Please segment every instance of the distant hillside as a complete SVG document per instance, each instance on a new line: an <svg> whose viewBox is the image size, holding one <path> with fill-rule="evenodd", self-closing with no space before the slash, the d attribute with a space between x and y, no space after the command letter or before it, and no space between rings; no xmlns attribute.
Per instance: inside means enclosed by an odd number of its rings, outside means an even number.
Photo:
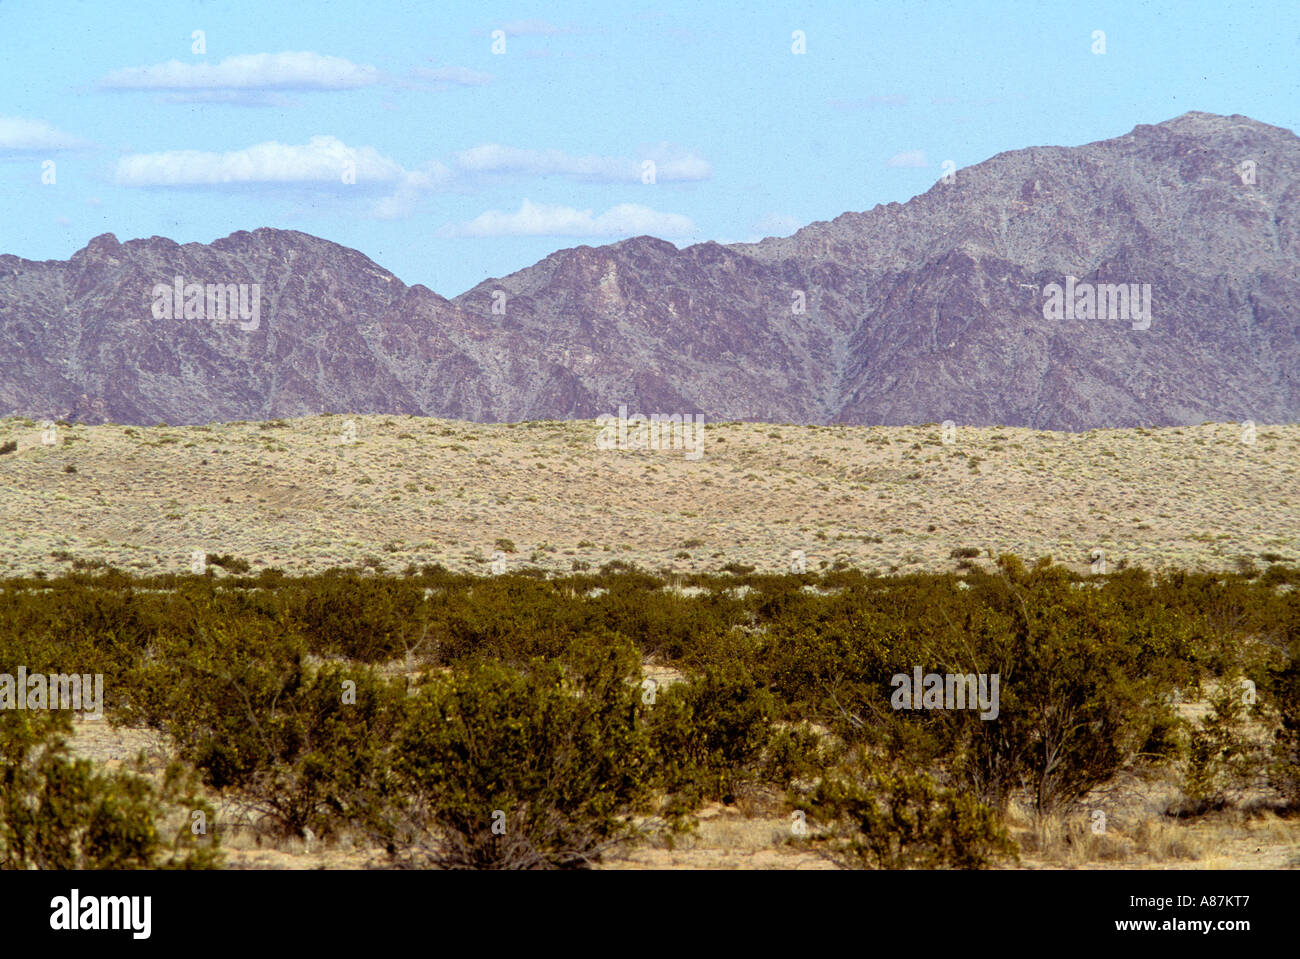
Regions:
<svg viewBox="0 0 1300 959"><path fill-rule="evenodd" d="M0 575L110 566L143 573L187 571L195 550L292 573L366 564L391 573L430 563L487 575L497 552L507 569L566 573L618 561L655 571L701 572L743 567L785 572L800 552L809 572L845 565L879 572L949 570L1008 551L1031 559L1044 555L1084 572L1100 557L1111 571L1122 566L1233 569L1240 563L1300 562L1300 425L1244 427L1237 424L1072 433L1021 430L707 424L696 460L679 450L600 449L591 421L484 424L395 416L355 416L185 427L59 426L44 434L37 423L0 419L0 446L13 441L18 449L0 456Z"/></svg>
<svg viewBox="0 0 1300 959"><path fill-rule="evenodd" d="M1192 113L1077 148L1041 147L1008 152L961 171L908 202L850 214L759 244L675 246L649 237L559 251L508 277L489 280L450 301L418 285L409 287L355 250L290 230L242 231L208 245L99 236L67 262L0 257L0 413L139 424L231 421L336 412L434 415L480 421L591 417L608 412L704 413L709 418L809 423L1006 425L1065 430L1239 420L1300 421L1300 141L1292 132L1242 117ZM178 276L188 283L260 286L255 322L156 314L155 286L170 287ZM1088 317L1081 298L1059 318L1044 318L1047 289L1069 277L1093 287L1121 284L1150 292L1150 317ZM1102 306L1123 304L1103 291Z"/></svg>

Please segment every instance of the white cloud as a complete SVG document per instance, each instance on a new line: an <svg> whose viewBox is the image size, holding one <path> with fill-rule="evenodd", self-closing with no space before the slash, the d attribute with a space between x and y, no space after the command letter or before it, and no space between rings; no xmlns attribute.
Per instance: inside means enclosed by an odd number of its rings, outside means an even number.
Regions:
<svg viewBox="0 0 1300 959"><path fill-rule="evenodd" d="M301 146L270 141L238 150L223 152L180 150L125 155L118 160L115 172L116 183L127 186L152 187L311 183L342 183L345 170L353 170L357 182L398 182L406 171L397 163L370 147L352 148L333 136L315 136Z"/></svg>
<svg viewBox="0 0 1300 959"><path fill-rule="evenodd" d="M575 156L556 150L537 150L521 149L492 144L485 144L457 153L454 160L461 169L470 172L568 176L591 182L642 182L645 160L654 162L655 182L696 181L708 179L712 174L711 164L696 154L663 144L648 150L639 158L616 157L595 155Z"/></svg>
<svg viewBox="0 0 1300 959"><path fill-rule="evenodd" d="M914 168L923 168L929 166L923 150L912 150L898 153L891 157L887 162L887 166L891 167Z"/></svg>
<svg viewBox="0 0 1300 959"><path fill-rule="evenodd" d="M72 149L86 145L83 141L61 131L44 121L14 116L0 116L0 151L26 151Z"/></svg>
<svg viewBox="0 0 1300 959"><path fill-rule="evenodd" d="M380 219L393 219L413 214L421 197L451 180L451 170L435 161L416 169L408 169L370 147L351 147L333 136L315 136L302 146L272 141L225 153L187 150L121 156L115 168L116 183L130 187L194 188L199 187L237 188L260 186L331 188L343 191L352 190L372 200L376 190L392 191L374 201L370 214Z"/></svg>
<svg viewBox="0 0 1300 959"><path fill-rule="evenodd" d="M283 52L240 55L229 57L216 64L203 62L187 63L175 60L153 66L126 68L112 72L100 82L103 88L122 90L245 90L252 89L345 90L373 85L379 82L380 74L374 67L355 64L346 59L309 52Z"/></svg>
<svg viewBox="0 0 1300 959"><path fill-rule="evenodd" d="M393 193L376 201L371 210L371 215L379 219L390 220L403 218L412 215L416 210L420 199L427 193L444 184L451 176L451 171L443 165L435 161L420 170L406 171L399 180Z"/></svg>
<svg viewBox="0 0 1300 959"><path fill-rule="evenodd" d="M444 227L441 233L446 236L487 237L508 236L553 236L586 237L627 236L646 234L662 236L678 236L692 234L695 228L690 218L681 214L662 213L638 204L619 204L598 215L593 215L592 209L580 210L571 207L536 204L525 198L517 212L488 211L466 223Z"/></svg>

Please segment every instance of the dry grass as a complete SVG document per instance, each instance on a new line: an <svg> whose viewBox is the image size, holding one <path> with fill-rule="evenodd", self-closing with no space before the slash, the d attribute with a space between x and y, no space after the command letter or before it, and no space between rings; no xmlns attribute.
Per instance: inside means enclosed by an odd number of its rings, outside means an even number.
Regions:
<svg viewBox="0 0 1300 959"><path fill-rule="evenodd" d="M1040 822L1019 808L1008 817L1010 833L1020 847L1022 868L1300 869L1300 821L1270 812L1232 809L1188 822L1155 814L1134 820L1109 819L1103 824L1082 812L1067 816L1055 816Z"/></svg>
<svg viewBox="0 0 1300 959"><path fill-rule="evenodd" d="M428 563L487 574L499 539L513 541L507 568L534 566L556 573L617 559L669 574L716 570L731 562L773 571L788 569L792 550L804 550L809 571L844 564L880 572L952 569L954 548L973 547L982 554L1047 555L1083 571L1101 549L1108 565L1221 569L1270 553L1300 561L1300 426L1260 426L1253 445L1244 444L1239 424L1069 434L1005 428L958 428L954 444L944 445L938 425L910 428L825 427L706 424L703 457L688 461L681 451L599 450L591 421L481 424L397 416L320 416L262 424L242 423L194 427L60 426L56 445L43 446L38 423L0 420L0 440L17 439L17 452L0 457L0 519L8 533L0 574L58 571L79 560L141 572L186 571L194 551L227 554L290 573L368 564L390 572ZM344 443L349 419L357 441Z"/></svg>

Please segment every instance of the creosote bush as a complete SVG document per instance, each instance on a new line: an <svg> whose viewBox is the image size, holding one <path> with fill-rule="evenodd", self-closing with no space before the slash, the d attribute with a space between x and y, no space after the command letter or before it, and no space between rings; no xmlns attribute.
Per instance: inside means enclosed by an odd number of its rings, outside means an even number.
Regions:
<svg viewBox="0 0 1300 959"><path fill-rule="evenodd" d="M769 691L759 686L744 667L709 668L695 680L674 685L660 694L649 716L650 733L665 790L678 796L678 808L690 808L705 800L718 800L733 804L738 785L758 777L758 761L772 737L776 701Z"/></svg>
<svg viewBox="0 0 1300 959"><path fill-rule="evenodd" d="M1269 782L1281 795L1291 809L1300 808L1300 635L1290 643L1289 649L1271 665L1269 683L1278 718L1271 747L1267 770Z"/></svg>
<svg viewBox="0 0 1300 959"><path fill-rule="evenodd" d="M750 791L806 804L837 837L839 861L862 866L989 865L1006 853L996 828L1012 800L1047 818L1067 814L1119 772L1192 764L1189 794L1207 792L1195 780L1223 771L1224 750L1184 734L1169 701L1252 677L1261 700L1250 716L1269 746L1268 779L1279 802L1300 803L1296 757L1300 740L1300 572L1277 564L1260 574L1124 571L1080 578L1053 564L1006 557L964 573L876 576L849 569L785 576L747 572L660 577L616 563L550 580L539 575L470 576L428 566L399 577L343 571L296 578L273 569L251 575L232 560L221 577L76 571L0 582L0 661L44 672L103 673L108 719L165 729L212 795L250 805L279 833L331 838L357 833L377 839L398 864L493 867L582 867L636 835L640 815L682 818L705 801L733 801ZM922 671L1000 676L997 718L968 709L894 710L890 677ZM148 795L67 758L37 768L31 752L22 781L116 797L103 821L144 822L134 810L161 808L161 793ZM43 824L56 848L44 861L147 862L132 825L87 848L75 815L51 807ZM640 667L651 661L686 677L642 701ZM34 863L29 825L6 841L6 861ZM27 821L13 805L6 830Z"/></svg>
<svg viewBox="0 0 1300 959"><path fill-rule="evenodd" d="M960 788L941 786L925 773L879 766L859 752L823 777L811 801L802 804L811 817L827 826L825 831L810 840L811 845L843 866L877 869L942 868L979 869L1016 856L1017 851L996 811Z"/></svg>
<svg viewBox="0 0 1300 959"><path fill-rule="evenodd" d="M66 712L0 711L0 869L134 869L215 868L222 863L216 835L196 835L190 827L194 811L211 818L212 808L199 796L182 768L174 764L165 771L161 784L131 771L97 772L88 760L71 757L65 744L70 725ZM174 832L168 833L164 820L172 820Z"/></svg>
<svg viewBox="0 0 1300 959"><path fill-rule="evenodd" d="M630 647L592 642L582 647L567 663L536 661L523 671L499 664L477 664L433 680L408 703L394 743L390 788L398 797L383 834L391 848L400 842L408 861L451 868L582 868L592 865L608 847L631 834L629 815L647 804L653 771L647 735L637 715L636 660Z"/></svg>

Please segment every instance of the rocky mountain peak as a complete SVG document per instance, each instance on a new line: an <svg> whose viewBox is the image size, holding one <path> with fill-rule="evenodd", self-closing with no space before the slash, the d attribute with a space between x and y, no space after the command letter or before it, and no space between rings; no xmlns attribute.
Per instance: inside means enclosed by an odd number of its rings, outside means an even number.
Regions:
<svg viewBox="0 0 1300 959"><path fill-rule="evenodd" d="M958 171L906 203L880 204L753 244L704 243L682 249L650 236L569 248L447 300L421 285L409 286L357 251L299 231L259 227L203 244L97 236L67 262L0 257L0 407L42 418L66 412L91 421L190 423L297 415L322 409L439 415L477 420L586 417L623 406L639 412L702 412L712 419L901 425L943 421L1071 430L1232 420L1287 421L1300 417L1300 144L1293 132L1248 118L1193 112L1085 146L1014 149ZM177 278L258 295L256 321L186 309L166 320L150 312L153 290ZM1054 312L1048 303L1068 289L1073 300Z"/></svg>

